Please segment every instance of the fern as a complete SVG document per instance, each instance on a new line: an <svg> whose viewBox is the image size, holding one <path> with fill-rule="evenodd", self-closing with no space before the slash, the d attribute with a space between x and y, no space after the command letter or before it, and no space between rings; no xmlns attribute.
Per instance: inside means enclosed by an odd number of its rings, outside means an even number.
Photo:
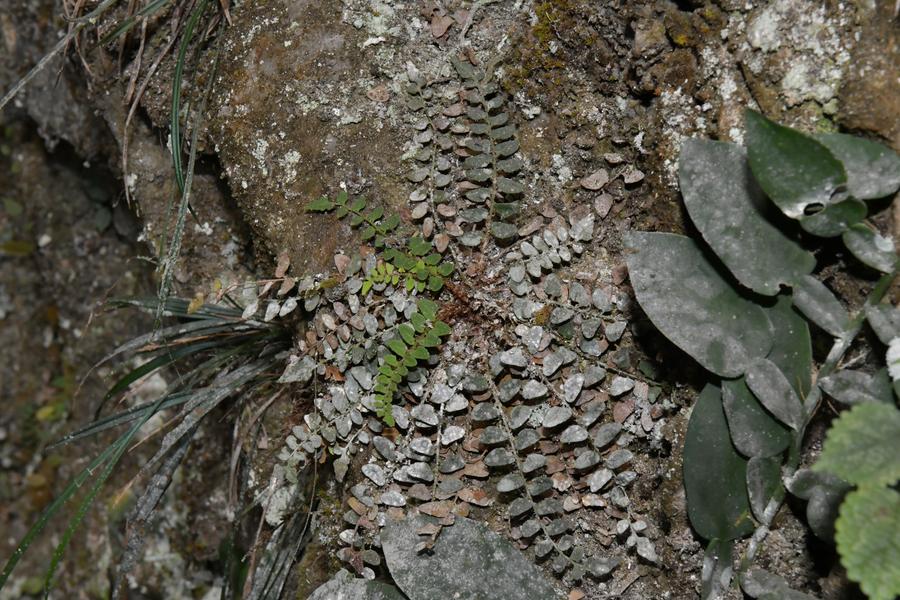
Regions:
<svg viewBox="0 0 900 600"><path fill-rule="evenodd" d="M388 426L393 426L392 402L399 386L405 379L411 369L416 367L419 361L429 360L433 351L451 331L448 325L437 318L437 304L427 299L420 299L417 304L417 311L411 314L409 322L398 326L398 336L386 342L386 346L393 353L386 355L377 375L375 389L377 414Z"/></svg>
<svg viewBox="0 0 900 600"><path fill-rule="evenodd" d="M413 236L407 240L404 247L387 247L387 240L395 234L401 220L395 213L385 217L382 208L378 207L367 211L367 204L363 197L350 201L346 192L342 190L333 201L324 196L308 204L306 210L312 212L334 212L338 218L350 217L350 227L361 228L360 234L363 241L373 240L375 247L381 251L376 267L370 270L363 283L362 294L367 295L375 285L398 285L402 282L407 292L424 291L438 292L444 287L445 278L452 274L455 268L452 262L443 261L440 253L434 252L432 243L419 236Z"/></svg>

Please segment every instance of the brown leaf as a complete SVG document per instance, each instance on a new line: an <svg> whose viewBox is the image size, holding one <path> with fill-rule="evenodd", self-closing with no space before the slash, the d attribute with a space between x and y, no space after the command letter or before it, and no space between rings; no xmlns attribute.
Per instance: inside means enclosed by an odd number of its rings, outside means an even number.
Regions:
<svg viewBox="0 0 900 600"><path fill-rule="evenodd" d="M366 96L374 102L385 103L390 99L390 92L386 85L380 84L367 91Z"/></svg>
<svg viewBox="0 0 900 600"><path fill-rule="evenodd" d="M431 524L429 523L417 529L417 534L421 535L425 535L433 537L437 536L440 532L442 526L437 524Z"/></svg>
<svg viewBox="0 0 900 600"><path fill-rule="evenodd" d="M487 467L480 461L465 465L463 473L468 477L479 478L486 478L489 474Z"/></svg>
<svg viewBox="0 0 900 600"><path fill-rule="evenodd" d="M277 259L277 263L275 273L275 278L280 278L284 277L290 265L290 257L287 252L282 252Z"/></svg>
<svg viewBox="0 0 900 600"><path fill-rule="evenodd" d="M487 493L480 489L476 488L465 488L459 492L459 498L465 502L476 505L476 506L485 507L489 506L493 504L493 499L490 498Z"/></svg>
<svg viewBox="0 0 900 600"><path fill-rule="evenodd" d="M613 407L613 417L616 422L621 424L631 415L635 407L633 398L630 397L627 399L616 403Z"/></svg>
<svg viewBox="0 0 900 600"><path fill-rule="evenodd" d="M599 190L604 187L609 180L608 172L604 169L600 169L581 179L580 184L582 187L588 190L595 191Z"/></svg>
<svg viewBox="0 0 900 600"><path fill-rule="evenodd" d="M327 365L325 368L325 375L326 379L334 381L341 382L345 381L345 378L340 370L336 366L332 365Z"/></svg>
<svg viewBox="0 0 900 600"><path fill-rule="evenodd" d="M451 502L447 501L441 501L437 502L430 502L423 504L418 507L419 511L427 515L438 518L443 518L449 515L453 506Z"/></svg>
<svg viewBox="0 0 900 600"><path fill-rule="evenodd" d="M443 37L454 22L453 18L448 16L440 16L436 14L432 16L431 23L431 28L432 34L435 38L439 38Z"/></svg>

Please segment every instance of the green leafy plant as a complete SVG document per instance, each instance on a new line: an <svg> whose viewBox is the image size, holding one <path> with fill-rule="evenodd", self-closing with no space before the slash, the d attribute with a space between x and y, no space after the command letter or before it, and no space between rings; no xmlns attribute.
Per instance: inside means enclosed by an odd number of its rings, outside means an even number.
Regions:
<svg viewBox="0 0 900 600"><path fill-rule="evenodd" d="M788 490L808 500L808 520L816 533L828 538L840 503L852 483L859 486L841 506L837 529L838 550L849 574L873 599L893 598L900 588L896 569L878 568L879 560L900 564L900 558L885 540L884 526L897 521L896 492L888 488L897 482L896 464L882 456L889 436L900 437L891 387L885 369L872 374L841 368L842 359L867 321L887 346L898 334L896 309L880 303L897 272L898 259L892 243L864 221L869 209L865 201L889 196L900 187L900 158L882 145L841 134L810 136L777 124L752 111L746 111L747 149L728 143L696 139L685 142L679 162L679 178L686 209L704 242L675 234L631 232L626 236L629 273L639 303L659 331L720 380L704 388L692 413L684 448L684 477L690 519L697 533L709 541L703 581L703 598L718 597L731 572L733 540L753 534L740 563L740 583L751 597L801 597L776 576L749 569ZM881 273L863 305L851 314L817 276L815 256L806 248L817 238L840 238L848 252L865 267ZM805 432L825 393L844 404L859 404L829 432L821 464L812 471L797 471ZM835 339L832 348L813 379L814 367L808 321ZM856 527L861 509L879 506L880 529Z"/></svg>
<svg viewBox="0 0 900 600"><path fill-rule="evenodd" d="M90 487L72 516L53 554L44 578L45 592L52 587L55 574L69 543L103 487L143 426L154 416L167 409L177 409L177 416L155 453L141 468L138 477L153 478L153 485L148 485L128 518L127 548L119 563L117 585L132 567L142 547L143 532L149 517L186 453L201 421L223 402L240 391L265 385L272 380L265 373L280 361L278 353L290 346L290 334L280 326L242 318L239 309L209 304L194 306L187 300L170 298L159 308L156 299L115 301L116 306L141 308L180 321L133 339L110 353L101 363L124 357L142 357L146 362L123 375L109 390L103 402L123 397L133 385L152 373L172 364L180 364L185 368L156 399L101 417L63 438L57 444L71 443L115 428L126 429L68 483L63 491L43 512L26 534L0 574L0 588L4 587L23 554L55 515L88 483Z"/></svg>
<svg viewBox="0 0 900 600"><path fill-rule="evenodd" d="M453 262L444 261L441 254L433 251L433 243L417 235L397 241L400 218L395 214L385 217L382 208L378 207L367 211L367 201L363 198L357 198L351 202L346 192L342 191L332 200L322 197L308 204L305 210L313 212L334 212L338 218L350 218L350 227L359 228L362 241L371 241L379 252L377 256L378 262L374 269L370 270L363 283L362 294L367 294L377 285L398 285L401 281L408 292L415 290L437 292L443 288L446 278L454 272Z"/></svg>
<svg viewBox="0 0 900 600"><path fill-rule="evenodd" d="M410 315L409 322L397 326L398 336L387 341L386 346L393 354L385 356L384 363L379 369L375 385L377 413L389 426L393 426L392 403L398 387L411 370L421 361L426 361L431 357L432 353L442 342L442 338L450 334L451 330L447 324L437 318L438 305L428 299L420 299L417 304L417 310Z"/></svg>

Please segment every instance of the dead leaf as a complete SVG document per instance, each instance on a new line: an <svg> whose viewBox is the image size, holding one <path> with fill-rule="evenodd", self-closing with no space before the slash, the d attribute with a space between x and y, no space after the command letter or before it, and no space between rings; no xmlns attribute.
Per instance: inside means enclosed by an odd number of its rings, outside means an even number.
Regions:
<svg viewBox="0 0 900 600"><path fill-rule="evenodd" d="M383 84L380 84L368 90L366 94L369 99L375 102L382 103L386 103L390 98L390 92L387 86Z"/></svg>
<svg viewBox="0 0 900 600"><path fill-rule="evenodd" d="M443 518L449 515L452 509L452 503L448 501L440 501L436 502L430 502L423 504L418 507L419 511L427 515L438 518Z"/></svg>
<svg viewBox="0 0 900 600"><path fill-rule="evenodd" d="M465 465L463 473L468 477L479 478L486 478L489 474L487 467L480 461Z"/></svg>
<svg viewBox="0 0 900 600"><path fill-rule="evenodd" d="M432 34L435 38L439 38L443 37L454 22L454 18L447 16L440 16L436 14L432 16L431 23L431 28Z"/></svg>
<svg viewBox="0 0 900 600"><path fill-rule="evenodd" d="M325 375L326 379L338 382L342 382L345 381L345 378L341 372L336 366L332 365L327 365L325 368Z"/></svg>
<svg viewBox="0 0 900 600"><path fill-rule="evenodd" d="M476 506L485 507L489 506L493 504L493 499L490 498L487 493L480 489L476 488L465 488L459 492L459 498L465 502L476 505Z"/></svg>
<svg viewBox="0 0 900 600"><path fill-rule="evenodd" d="M275 273L275 278L280 278L284 277L290 265L290 257L287 252L282 252L277 259L277 263Z"/></svg>

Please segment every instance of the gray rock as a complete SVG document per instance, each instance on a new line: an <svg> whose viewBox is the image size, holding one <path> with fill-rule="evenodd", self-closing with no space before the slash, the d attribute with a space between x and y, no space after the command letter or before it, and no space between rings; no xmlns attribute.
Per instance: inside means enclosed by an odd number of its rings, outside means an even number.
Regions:
<svg viewBox="0 0 900 600"><path fill-rule="evenodd" d="M653 543L648 539L644 537L638 537L636 543L636 550L638 555L645 560L654 564L658 563L658 558Z"/></svg>
<svg viewBox="0 0 900 600"><path fill-rule="evenodd" d="M610 325L605 328L605 334L607 339L611 342L615 342L619 341L623 334L626 326L626 322L622 321L616 321Z"/></svg>
<svg viewBox="0 0 900 600"><path fill-rule="evenodd" d="M574 311L567 307L557 306L559 307L554 308L550 316L550 323L554 325L560 325L568 321L574 317Z"/></svg>
<svg viewBox="0 0 900 600"><path fill-rule="evenodd" d="M433 445L430 439L422 437L417 437L410 442L409 447L415 453L425 456L430 456L433 452Z"/></svg>
<svg viewBox="0 0 900 600"><path fill-rule="evenodd" d="M511 502L509 506L509 514L511 519L516 519L530 512L533 508L533 503L529 500L525 498L517 498Z"/></svg>
<svg viewBox="0 0 900 600"><path fill-rule="evenodd" d="M584 385L585 388L590 388L604 380L608 371L602 366L598 365L591 365L585 369L584 376L585 374Z"/></svg>

